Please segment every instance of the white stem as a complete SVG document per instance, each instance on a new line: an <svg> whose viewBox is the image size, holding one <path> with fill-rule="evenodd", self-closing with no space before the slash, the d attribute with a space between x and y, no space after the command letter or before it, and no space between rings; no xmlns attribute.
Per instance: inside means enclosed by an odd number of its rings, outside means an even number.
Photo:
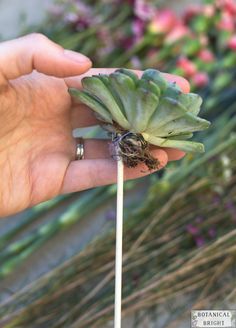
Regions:
<svg viewBox="0 0 236 328"><path fill-rule="evenodd" d="M122 292L122 250L123 228L123 188L124 166L121 158L117 162L117 202L116 225L116 248L115 271L115 311L114 328L121 328L121 314Z"/></svg>

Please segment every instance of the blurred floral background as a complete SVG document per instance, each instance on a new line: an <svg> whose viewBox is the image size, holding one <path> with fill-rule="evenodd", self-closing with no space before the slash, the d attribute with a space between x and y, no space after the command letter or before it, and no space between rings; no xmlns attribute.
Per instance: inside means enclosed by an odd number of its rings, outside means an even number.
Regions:
<svg viewBox="0 0 236 328"><path fill-rule="evenodd" d="M236 151L236 2L232 0L207 0L198 4L178 5L177 9L167 1L121 0L56 0L48 9L47 17L42 24L27 26L23 24L22 34L34 31L43 33L63 46L83 53L92 58L95 67L125 67L137 69L154 68L183 76L190 81L192 90L203 97L202 115L213 123L208 131L197 135L197 139L206 145L205 155L188 155L178 163L172 163L164 170L138 181L132 181L125 184L127 200L125 211L123 287L123 316L132 320L124 322L124 327L158 327L162 328L189 327L190 309L234 309L236 304L235 272L236 268ZM8 223L15 218L3 219L1 225L4 229L0 236L0 287L2 291L0 309L0 327L109 327L113 316L114 281L115 221L115 185L57 198L21 213L13 225ZM19 275L22 270L29 270L30 263L44 265L40 251L47 252L55 239L62 247L74 249L60 258L49 268L41 271L34 279L26 279L13 288L10 284L12 277ZM91 216L100 228L79 246L66 237L75 229L82 226L82 234L85 225L91 230ZM91 129L86 135L90 137L99 135L99 129ZM76 238L84 238L81 234Z"/></svg>

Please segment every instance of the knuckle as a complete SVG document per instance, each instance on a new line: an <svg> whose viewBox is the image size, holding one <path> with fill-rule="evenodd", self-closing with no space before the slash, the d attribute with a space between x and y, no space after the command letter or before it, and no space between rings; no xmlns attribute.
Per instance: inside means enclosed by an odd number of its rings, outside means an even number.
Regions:
<svg viewBox="0 0 236 328"><path fill-rule="evenodd" d="M40 43L44 43L48 41L48 39L44 34L38 33L32 33L28 35L29 38L35 42Z"/></svg>

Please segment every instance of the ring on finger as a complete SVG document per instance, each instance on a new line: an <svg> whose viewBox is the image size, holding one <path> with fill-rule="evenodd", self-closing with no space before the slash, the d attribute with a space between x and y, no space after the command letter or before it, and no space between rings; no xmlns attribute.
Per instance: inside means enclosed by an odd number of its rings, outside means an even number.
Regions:
<svg viewBox="0 0 236 328"><path fill-rule="evenodd" d="M84 147L84 139L81 137L80 137L75 140L77 140L76 149L76 160L80 160L84 159L84 152L85 154Z"/></svg>

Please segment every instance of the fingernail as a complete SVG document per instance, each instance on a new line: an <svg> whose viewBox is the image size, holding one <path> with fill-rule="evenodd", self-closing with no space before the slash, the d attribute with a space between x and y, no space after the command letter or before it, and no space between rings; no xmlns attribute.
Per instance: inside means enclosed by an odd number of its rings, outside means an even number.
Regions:
<svg viewBox="0 0 236 328"><path fill-rule="evenodd" d="M87 57L82 54L78 53L74 51L68 50L64 50L64 53L67 58L74 61L78 63L88 63L90 62L91 64L91 60Z"/></svg>

